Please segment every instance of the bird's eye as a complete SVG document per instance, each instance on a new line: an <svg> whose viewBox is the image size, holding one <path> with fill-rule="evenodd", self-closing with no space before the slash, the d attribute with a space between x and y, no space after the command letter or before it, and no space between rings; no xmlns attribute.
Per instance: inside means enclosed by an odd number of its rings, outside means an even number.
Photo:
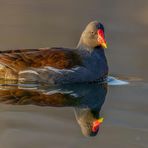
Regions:
<svg viewBox="0 0 148 148"><path fill-rule="evenodd" d="M98 33L94 31L91 32L92 35L96 35Z"/></svg>

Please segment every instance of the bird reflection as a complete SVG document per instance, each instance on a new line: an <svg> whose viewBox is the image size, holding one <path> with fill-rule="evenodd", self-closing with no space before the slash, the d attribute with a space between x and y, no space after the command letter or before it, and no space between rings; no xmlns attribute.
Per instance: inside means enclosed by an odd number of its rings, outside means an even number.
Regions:
<svg viewBox="0 0 148 148"><path fill-rule="evenodd" d="M88 136L94 136L98 133L100 125L100 111L103 104L105 100L105 98L107 91L107 85L108 84L105 83L101 84L77 84L58 86L35 86L37 87L30 85L29 87L25 85L15 85L17 84L11 85L1 85L0 90L0 102L2 103L16 105L27 105L31 104L41 106L63 107L73 107L77 121L80 126L83 135Z"/></svg>

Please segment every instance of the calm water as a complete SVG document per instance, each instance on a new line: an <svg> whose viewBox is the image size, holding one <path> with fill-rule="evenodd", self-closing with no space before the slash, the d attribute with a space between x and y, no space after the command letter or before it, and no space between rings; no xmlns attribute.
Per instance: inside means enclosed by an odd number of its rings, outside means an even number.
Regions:
<svg viewBox="0 0 148 148"><path fill-rule="evenodd" d="M128 1L114 0L110 1L106 0L78 1L79 0L72 1L64 0L60 1L56 0L52 1L31 0L22 1L24 0L0 0L0 46L1 50L17 48L33 48L57 46L71 47L75 47L79 39L81 33L84 27L89 21L97 19L104 23L106 30L106 36L108 43L108 48L106 53L110 69L110 74L129 81L130 85L115 86L109 85L107 91L107 86L94 84L77 86L73 85L58 88L46 87L40 87L29 89L22 86L7 87L1 86L0 93L0 147L5 148L42 148L40 147L49 148L49 147L56 148L62 147L64 148L101 147L106 148L110 147L121 148L147 148L148 146L148 91L148 70L147 66L148 44L147 40L148 36L148 0L132 0ZM97 135L93 137L83 135L90 135L90 124L93 118L100 117L104 117L104 121Z"/></svg>

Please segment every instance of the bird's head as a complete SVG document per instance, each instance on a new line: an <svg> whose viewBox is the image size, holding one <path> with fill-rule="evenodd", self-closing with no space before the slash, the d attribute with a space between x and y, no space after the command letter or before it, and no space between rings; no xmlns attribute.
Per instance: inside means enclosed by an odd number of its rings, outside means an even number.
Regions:
<svg viewBox="0 0 148 148"><path fill-rule="evenodd" d="M104 27L100 22L96 21L93 21L89 23L86 27L81 36L78 46L78 48L82 48L81 47L83 48L94 49L94 48L99 46L103 48L107 48L107 44L105 39L104 28Z"/></svg>

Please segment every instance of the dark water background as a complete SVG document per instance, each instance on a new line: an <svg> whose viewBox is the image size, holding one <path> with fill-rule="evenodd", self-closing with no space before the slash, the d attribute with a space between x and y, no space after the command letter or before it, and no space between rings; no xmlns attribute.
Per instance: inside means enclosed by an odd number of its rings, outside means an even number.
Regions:
<svg viewBox="0 0 148 148"><path fill-rule="evenodd" d="M147 84L148 76L148 62L147 58L148 52L148 0L92 0L72 0L53 0L55 1L47 0L0 0L0 46L1 50L20 48L33 48L59 46L68 47L75 47L78 42L81 33L87 23L93 20L99 20L105 25L106 31L106 36L108 43L108 47L106 53L110 69L110 74L122 77L129 77L133 80L130 85L120 86L109 86L109 88L105 103L102 108L101 114L105 119L98 135L93 138L83 136L77 123L74 114L73 107L64 108L48 107L42 107L31 105L28 106L0 105L0 148L42 148L40 147L48 148L50 147L55 148L63 147L64 148L100 147L105 148L111 147L126 148L148 148L148 82Z"/></svg>

